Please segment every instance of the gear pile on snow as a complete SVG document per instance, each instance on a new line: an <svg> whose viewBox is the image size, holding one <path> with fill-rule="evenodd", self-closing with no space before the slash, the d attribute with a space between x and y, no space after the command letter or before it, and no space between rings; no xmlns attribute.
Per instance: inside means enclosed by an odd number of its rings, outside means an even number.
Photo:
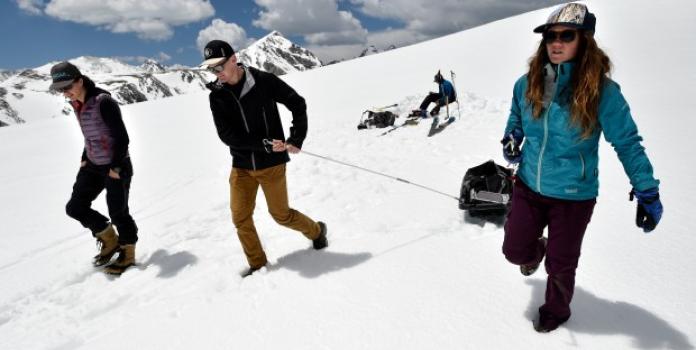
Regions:
<svg viewBox="0 0 696 350"><path fill-rule="evenodd" d="M383 128L393 126L396 119L397 115L390 111L377 111L367 110L362 114L363 118L367 113L367 118L361 120L357 127L359 130L371 128Z"/></svg>

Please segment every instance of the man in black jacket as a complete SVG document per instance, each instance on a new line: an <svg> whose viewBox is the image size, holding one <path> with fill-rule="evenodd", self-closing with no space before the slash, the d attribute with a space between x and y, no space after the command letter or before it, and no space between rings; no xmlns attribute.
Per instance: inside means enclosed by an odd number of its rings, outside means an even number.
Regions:
<svg viewBox="0 0 696 350"><path fill-rule="evenodd" d="M229 180L232 218L250 267L242 276L247 277L267 264L267 260L253 222L253 215L258 187L261 186L267 201L269 212L277 223L300 232L313 242L314 249L324 249L328 244L326 236L327 228L323 222L316 222L300 212L289 207L286 180L286 163L290 160L288 153L299 153L307 131L306 101L283 81L274 75L237 63L232 47L224 41L214 40L207 44L204 50L205 61L200 65L216 75L217 80L207 85L211 92L209 96L211 110L219 137L230 148L233 164ZM293 118L289 136L286 141L276 102L284 104L292 113Z"/></svg>

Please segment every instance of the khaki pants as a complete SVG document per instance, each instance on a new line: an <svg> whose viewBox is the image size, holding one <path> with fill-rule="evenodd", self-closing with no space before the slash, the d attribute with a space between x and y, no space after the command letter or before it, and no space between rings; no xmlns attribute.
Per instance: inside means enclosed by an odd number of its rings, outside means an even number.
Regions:
<svg viewBox="0 0 696 350"><path fill-rule="evenodd" d="M259 268L265 265L267 261L253 221L253 213L255 208L257 192L260 185L266 199L269 212L275 221L279 224L300 232L310 240L316 239L320 233L320 225L300 212L290 208L288 202L286 178L286 164L276 166L260 170L251 170L236 168L232 169L229 180L230 184L230 204L233 222L249 264L253 268Z"/></svg>

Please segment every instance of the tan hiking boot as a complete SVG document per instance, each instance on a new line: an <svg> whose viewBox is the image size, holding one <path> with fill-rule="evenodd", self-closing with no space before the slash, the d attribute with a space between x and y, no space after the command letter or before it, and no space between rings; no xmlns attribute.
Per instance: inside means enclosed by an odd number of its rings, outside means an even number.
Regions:
<svg viewBox="0 0 696 350"><path fill-rule="evenodd" d="M100 250L98 254L94 256L93 261L93 266L102 266L108 263L116 252L118 251L119 246L118 241L118 237L112 225L110 223L106 229L96 234L97 244Z"/></svg>
<svg viewBox="0 0 696 350"><path fill-rule="evenodd" d="M107 266L104 270L104 272L109 274L116 275L120 275L128 268L135 265L135 244L129 244L120 246L118 259L112 263Z"/></svg>

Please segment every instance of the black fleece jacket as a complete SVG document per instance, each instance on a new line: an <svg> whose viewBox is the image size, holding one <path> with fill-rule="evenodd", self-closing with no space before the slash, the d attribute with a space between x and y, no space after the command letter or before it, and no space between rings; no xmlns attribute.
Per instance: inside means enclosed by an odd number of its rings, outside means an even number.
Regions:
<svg viewBox="0 0 696 350"><path fill-rule="evenodd" d="M228 146L233 157L233 167L256 170L262 169L285 163L291 160L286 152L268 152L263 143L264 139L279 139L301 148L307 132L307 123L306 106L304 98L282 80L273 74L240 65L245 71L244 79L234 86L216 81L206 85L211 91L209 96L210 106L219 138ZM289 138L285 139L283 128L276 103L284 104L292 112L292 125Z"/></svg>

